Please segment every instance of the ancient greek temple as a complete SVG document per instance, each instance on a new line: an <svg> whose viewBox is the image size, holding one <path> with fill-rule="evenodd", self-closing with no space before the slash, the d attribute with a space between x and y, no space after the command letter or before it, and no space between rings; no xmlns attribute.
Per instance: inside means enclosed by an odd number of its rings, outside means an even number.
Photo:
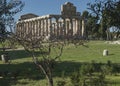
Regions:
<svg viewBox="0 0 120 86"><path fill-rule="evenodd" d="M43 36L41 35L48 36L55 36L59 38L62 37L71 37L76 35L80 37L84 37L85 35L85 22L81 17L81 13L76 11L76 8L72 3L68 2L67 2L61 6L61 14L59 15L51 14L42 16L38 16L34 14L29 13L29 14L22 15L16 25L16 32L20 34L18 35L28 34L34 35L36 37Z"/></svg>

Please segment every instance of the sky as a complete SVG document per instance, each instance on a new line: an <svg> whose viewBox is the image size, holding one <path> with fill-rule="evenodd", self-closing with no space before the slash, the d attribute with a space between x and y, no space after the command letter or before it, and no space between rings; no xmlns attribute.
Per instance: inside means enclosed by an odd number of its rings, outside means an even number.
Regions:
<svg viewBox="0 0 120 86"><path fill-rule="evenodd" d="M88 8L87 3L91 2L89 3L93 3L95 1L93 0L20 0L22 1L26 4L25 5L22 11L18 13L15 15L15 19L17 20L21 17L19 16L29 13L37 14L35 15L41 16L49 14L60 14L61 13L60 9L61 11L61 5L62 5L66 2L70 2L74 4L74 6L78 7L77 8L77 12L81 12L81 13L85 10L89 10L87 8L87 6Z"/></svg>

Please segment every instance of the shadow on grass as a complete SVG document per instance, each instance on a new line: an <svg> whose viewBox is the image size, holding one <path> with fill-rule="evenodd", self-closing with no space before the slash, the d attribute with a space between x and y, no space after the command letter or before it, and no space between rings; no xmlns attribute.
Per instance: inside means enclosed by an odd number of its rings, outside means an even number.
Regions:
<svg viewBox="0 0 120 86"><path fill-rule="evenodd" d="M36 67L34 63L30 62L23 62L25 63L13 64L0 64L0 77L3 77L1 78L0 79L0 84L4 85L2 86L7 86L16 85L16 83L21 85L23 86L29 83L27 82L20 82L18 81L22 79L35 80L41 80L45 79L45 77L43 73ZM70 62L64 61L66 62L56 62L53 73L53 77L61 77L62 73L65 72L65 77L67 77L71 75L73 73L74 69L75 69L75 70L80 68L81 63L77 62Z"/></svg>
<svg viewBox="0 0 120 86"><path fill-rule="evenodd" d="M64 74L65 77L69 76L75 71L79 70L81 65L84 63L76 62L69 61L65 61L63 62L59 62L55 65L54 76L59 76L60 78L63 72Z"/></svg>
<svg viewBox="0 0 120 86"><path fill-rule="evenodd" d="M0 79L0 85L2 84L4 86L9 86L19 84L22 86L23 86L29 83L30 82L24 81L25 82L20 82L18 81L22 79L35 80L41 80L45 79L45 77L43 73L36 67L34 63L30 62L23 62L25 63L13 64L0 64L0 77L3 77L1 78ZM82 64L90 64L88 63L73 62L71 61L66 61L62 62L56 62L53 73L53 77L61 77L63 72L64 72L64 77L70 77L73 72L79 70ZM120 82L116 83L119 84L120 84ZM99 65L101 64L96 64Z"/></svg>
<svg viewBox="0 0 120 86"><path fill-rule="evenodd" d="M38 81L36 80L41 80L45 79L45 77L43 73L36 67L34 63L30 62L23 62L25 63L13 64L0 64L0 76L4 78L0 78L0 85L2 84L3 86L7 86L16 85L16 83L21 85L23 86L24 83L24 85L27 84L29 83L27 82L20 83L19 80L24 79L34 80ZM64 72L64 77L68 77L71 76L72 73L80 68L81 64L82 64L84 63L76 62L65 61L63 62L56 62L53 72L53 77L61 77L63 72Z"/></svg>
<svg viewBox="0 0 120 86"><path fill-rule="evenodd" d="M4 53L7 53L11 61L12 60L13 60L25 58L30 58L31 57L30 53L26 52L28 51L22 50L10 50L12 51L7 51ZM37 53L35 54L40 56L41 55L41 52L35 52ZM0 50L0 54L1 56L3 52L1 51ZM46 53L47 52L42 52L42 53Z"/></svg>
<svg viewBox="0 0 120 86"><path fill-rule="evenodd" d="M23 62L25 63L13 64L0 64L0 85L7 86L16 85L16 82L18 85L18 83L22 86L23 86L29 82L21 82L21 83L17 81L22 79L35 80L39 80L44 79L44 75L43 75L42 71L38 70L34 64L35 63L30 62L32 63L28 62Z"/></svg>
<svg viewBox="0 0 120 86"><path fill-rule="evenodd" d="M22 58L26 58L30 57L30 54L24 50L13 50L12 51L8 51L4 52L7 53L10 59L13 60ZM4 51L0 51L0 56L3 52Z"/></svg>

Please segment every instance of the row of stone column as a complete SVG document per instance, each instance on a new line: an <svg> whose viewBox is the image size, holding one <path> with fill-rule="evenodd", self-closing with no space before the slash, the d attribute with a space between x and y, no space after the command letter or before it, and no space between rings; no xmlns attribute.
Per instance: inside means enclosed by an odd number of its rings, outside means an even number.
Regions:
<svg viewBox="0 0 120 86"><path fill-rule="evenodd" d="M63 18L65 19L54 18L50 17L51 18L38 19L32 20L30 19L21 21L17 23L17 33L18 33L22 36L27 34L28 35L35 36L33 37L38 37L44 35L49 36L47 35L58 36L70 36L77 35L82 36L82 35L84 32L84 25L80 19L74 19L76 18L71 19L65 18L67 19Z"/></svg>

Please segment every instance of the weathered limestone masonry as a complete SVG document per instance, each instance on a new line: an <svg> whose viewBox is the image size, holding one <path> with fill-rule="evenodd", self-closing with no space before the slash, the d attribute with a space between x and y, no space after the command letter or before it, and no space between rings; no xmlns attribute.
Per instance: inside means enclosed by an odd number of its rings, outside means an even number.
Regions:
<svg viewBox="0 0 120 86"><path fill-rule="evenodd" d="M60 37L66 37L71 38L71 37L76 35L80 37L84 37L85 33L85 23L83 19L81 17L80 12L76 12L76 8L72 3L68 2L67 2L61 6L61 15L56 15L52 14L43 16L38 16L34 14L28 14L22 15L17 23L16 28L17 26L16 33L17 33L22 36L22 35L29 34L34 35L32 36L38 37L43 35L48 36L55 36L59 38Z"/></svg>

